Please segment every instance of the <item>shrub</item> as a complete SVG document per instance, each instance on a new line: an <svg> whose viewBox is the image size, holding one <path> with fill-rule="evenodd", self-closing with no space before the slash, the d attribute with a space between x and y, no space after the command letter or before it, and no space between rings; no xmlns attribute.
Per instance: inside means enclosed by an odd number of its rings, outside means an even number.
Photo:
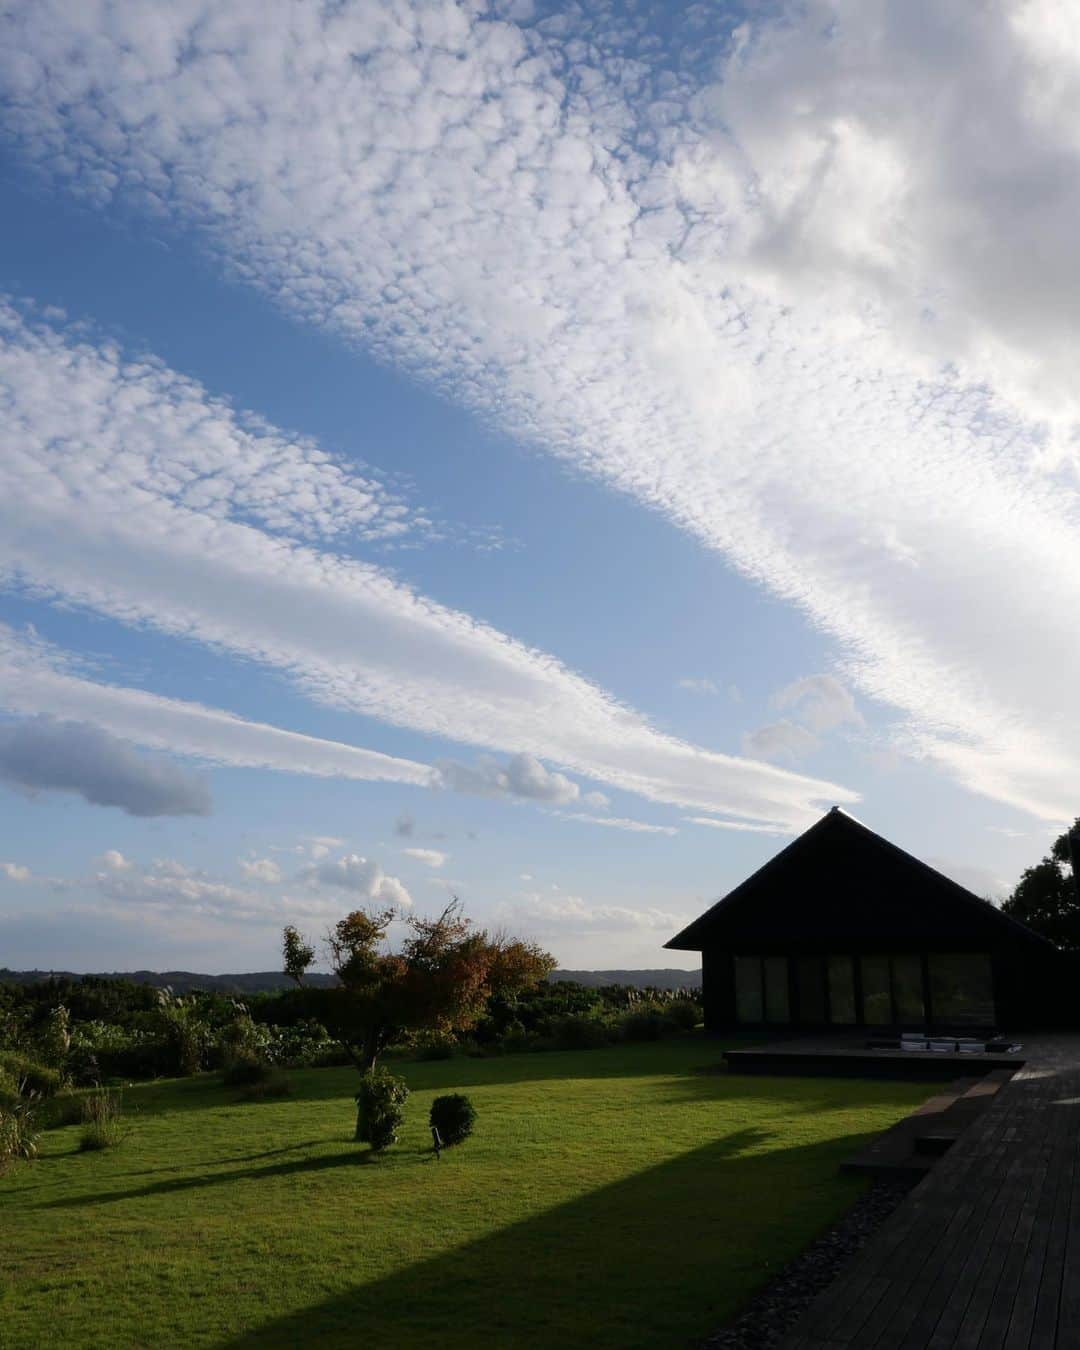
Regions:
<svg viewBox="0 0 1080 1350"><path fill-rule="evenodd" d="M67 1008L61 1004L50 1009L38 1029L37 1041L39 1058L46 1063L59 1069L64 1065L70 1047L71 1037L71 1019Z"/></svg>
<svg viewBox="0 0 1080 1350"><path fill-rule="evenodd" d="M433 1035L420 1042L417 1051L417 1057L424 1061L445 1061L453 1058L457 1050L457 1043L453 1037L444 1035Z"/></svg>
<svg viewBox="0 0 1080 1350"><path fill-rule="evenodd" d="M622 1037L628 1041L653 1041L659 1039L671 1029L665 1019L664 1014L655 1009L644 1009L644 1010L628 1012L620 1018L619 1027Z"/></svg>
<svg viewBox="0 0 1080 1350"><path fill-rule="evenodd" d="M702 1019L702 1009L694 1001L679 999L671 1003L664 1013L664 1017L675 1031L680 1033L693 1031Z"/></svg>
<svg viewBox="0 0 1080 1350"><path fill-rule="evenodd" d="M233 1087L251 1087L269 1081L275 1070L271 1066L250 1052L243 1052L232 1059L226 1066L222 1075L223 1085Z"/></svg>
<svg viewBox="0 0 1080 1350"><path fill-rule="evenodd" d="M373 1151L378 1152L395 1143L404 1117L403 1106L409 1094L408 1087L403 1080L391 1074L384 1068L368 1069L362 1076L360 1089L356 1095L357 1117L355 1137L357 1141L369 1143Z"/></svg>
<svg viewBox="0 0 1080 1350"><path fill-rule="evenodd" d="M0 1110L9 1109L18 1102L20 1095L18 1089L18 1084L13 1074L0 1064Z"/></svg>
<svg viewBox="0 0 1080 1350"><path fill-rule="evenodd" d="M476 1112L468 1097L462 1094L448 1094L437 1097L432 1104L429 1120L430 1126L437 1131L443 1145L450 1146L460 1143L471 1134L476 1117Z"/></svg>
<svg viewBox="0 0 1080 1350"><path fill-rule="evenodd" d="M60 1128L84 1122L84 1097L70 1093L61 1093L50 1101L46 1119L46 1126L50 1129Z"/></svg>
<svg viewBox="0 0 1080 1350"><path fill-rule="evenodd" d="M569 1015L552 1019L546 1029L556 1048L562 1050L576 1050L597 1048L608 1043L609 1038L605 1025L595 1018L581 1015Z"/></svg>
<svg viewBox="0 0 1080 1350"><path fill-rule="evenodd" d="M19 1098L11 1107L0 1109L0 1173L5 1172L13 1162L19 1159L30 1161L37 1157L39 1135L36 1117L36 1099Z"/></svg>
<svg viewBox="0 0 1080 1350"><path fill-rule="evenodd" d="M264 1076L243 1086L240 1095L242 1100L255 1101L288 1096L291 1092L291 1085L287 1076L281 1069L273 1066L266 1066L268 1071Z"/></svg>
<svg viewBox="0 0 1080 1350"><path fill-rule="evenodd" d="M100 1085L101 1079L100 1065L94 1052L84 1045L72 1046L68 1054L65 1067L68 1080L77 1086L83 1087Z"/></svg>
<svg viewBox="0 0 1080 1350"><path fill-rule="evenodd" d="M99 1089L82 1097L82 1115L84 1127L79 1144L80 1151L99 1151L113 1147L122 1142L127 1133L123 1120L122 1099L120 1093L106 1089Z"/></svg>
<svg viewBox="0 0 1080 1350"><path fill-rule="evenodd" d="M50 1097L56 1094L62 1085L62 1079L59 1071L19 1053L0 1051L0 1073L4 1073L6 1077L14 1079L22 1095L35 1094L42 1097Z"/></svg>

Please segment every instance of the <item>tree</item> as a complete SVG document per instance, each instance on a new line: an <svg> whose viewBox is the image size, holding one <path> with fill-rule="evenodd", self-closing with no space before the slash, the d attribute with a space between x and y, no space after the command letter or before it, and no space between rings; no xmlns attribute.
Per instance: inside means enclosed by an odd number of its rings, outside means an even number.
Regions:
<svg viewBox="0 0 1080 1350"><path fill-rule="evenodd" d="M335 988L307 990L314 1015L340 1040L362 1072L374 1068L379 1056L391 1042L422 1032L449 1032L471 1028L483 1013L491 995L512 995L539 982L556 967L555 959L534 944L478 929L462 914L460 903L455 897L437 918L405 917L408 934L396 953L386 946L388 929L399 913L393 908L354 911L334 925L326 939L329 961L340 984ZM301 953L287 971L299 983L314 954L293 929L286 929L285 952Z"/></svg>
<svg viewBox="0 0 1080 1350"><path fill-rule="evenodd" d="M1054 840L1050 854L1034 866L1025 870L1012 894L1002 905L1003 911L1037 931L1063 949L1080 950L1080 900L1073 875L1070 851L1070 833L1080 862L1080 817L1069 830Z"/></svg>
<svg viewBox="0 0 1080 1350"><path fill-rule="evenodd" d="M295 981L298 986L302 985L304 974L315 958L314 948L302 939L297 929L292 924L284 928L283 939L283 951L284 973Z"/></svg>

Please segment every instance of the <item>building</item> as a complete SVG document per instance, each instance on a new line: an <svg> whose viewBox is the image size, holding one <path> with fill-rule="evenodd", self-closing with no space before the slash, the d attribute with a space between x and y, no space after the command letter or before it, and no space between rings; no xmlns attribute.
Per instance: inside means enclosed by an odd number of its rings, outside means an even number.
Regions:
<svg viewBox="0 0 1080 1350"><path fill-rule="evenodd" d="M1076 977L1075 961L1032 930L892 844L836 807L666 945L669 949L701 951L706 1030L717 1031L739 1027L785 1029L862 1028L872 1031L929 1030L1013 1030L1077 1022L1072 1006Z"/></svg>

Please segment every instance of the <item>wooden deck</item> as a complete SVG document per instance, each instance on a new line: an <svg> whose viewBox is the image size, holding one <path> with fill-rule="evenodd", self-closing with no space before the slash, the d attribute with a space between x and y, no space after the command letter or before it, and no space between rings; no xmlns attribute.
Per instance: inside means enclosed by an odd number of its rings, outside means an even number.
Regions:
<svg viewBox="0 0 1080 1350"><path fill-rule="evenodd" d="M782 1350L1080 1350L1080 1035L1023 1036L1026 1064L996 1094L993 1101L922 1180L848 1268L818 1298L782 1344Z"/></svg>
<svg viewBox="0 0 1080 1350"><path fill-rule="evenodd" d="M767 1041L723 1053L729 1072L774 1075L780 1074L951 1080L959 1076L1022 1068L1027 1058L1024 1048L1018 1052L986 1053L975 1055L926 1051L908 1051L868 1046L865 1030L846 1035L839 1033Z"/></svg>

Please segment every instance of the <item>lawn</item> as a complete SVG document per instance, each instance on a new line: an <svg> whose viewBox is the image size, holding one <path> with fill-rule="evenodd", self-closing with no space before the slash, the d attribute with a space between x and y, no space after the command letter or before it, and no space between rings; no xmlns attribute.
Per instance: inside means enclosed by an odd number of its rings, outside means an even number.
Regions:
<svg viewBox="0 0 1080 1350"><path fill-rule="evenodd" d="M729 1317L754 1289L854 1199L862 1183L836 1175L841 1158L929 1095L928 1085L848 1080L742 1077L715 1071L717 1046L695 1039L601 1050L395 1065L413 1088L403 1142L378 1160L350 1141L354 1072L340 1068L295 1072L289 1100L242 1103L213 1076L135 1086L125 1094L132 1130L119 1149L80 1155L77 1126L46 1133L41 1159L0 1179L0 1343L7 1347L259 1346L356 1345L378 1350L417 1347L671 1348L689 1344ZM468 1092L479 1113L474 1137L438 1161L431 1155L425 1117L434 1094L459 1089Z"/></svg>

